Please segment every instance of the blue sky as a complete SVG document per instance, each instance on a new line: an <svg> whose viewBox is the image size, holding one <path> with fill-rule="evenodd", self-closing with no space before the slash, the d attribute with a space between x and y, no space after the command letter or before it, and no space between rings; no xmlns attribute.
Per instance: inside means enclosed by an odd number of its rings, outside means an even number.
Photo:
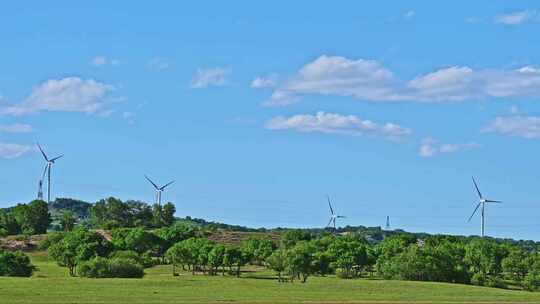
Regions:
<svg viewBox="0 0 540 304"><path fill-rule="evenodd" d="M484 194L505 203L487 208L487 235L540 240L538 220L540 129L540 40L540 7L533 1L454 1L445 4L422 1L380 1L371 4L343 0L339 4L280 1L265 4L243 1L232 3L199 1L194 5L173 1L148 4L99 1L85 4L62 1L52 3L4 4L0 13L0 183L0 207L33 200L44 161L33 146L38 140L50 155L66 154L53 168L53 197L72 197L92 201L109 196L153 201L153 191L142 175L147 174L160 183L176 180L162 198L175 202L178 214L255 227L321 227L329 221L325 195L330 194L339 212L348 216L340 225L383 226L388 214L393 228L436 233L479 234L479 218L466 222L477 200L470 176L475 175Z"/></svg>

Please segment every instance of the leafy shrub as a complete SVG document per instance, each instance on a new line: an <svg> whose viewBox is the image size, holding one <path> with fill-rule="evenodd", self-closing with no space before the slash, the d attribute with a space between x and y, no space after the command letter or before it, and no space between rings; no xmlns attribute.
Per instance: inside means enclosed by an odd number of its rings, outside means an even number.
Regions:
<svg viewBox="0 0 540 304"><path fill-rule="evenodd" d="M15 252L0 250L0 276L6 276L27 277L31 276L35 268L31 263L27 255L19 251Z"/></svg>
<svg viewBox="0 0 540 304"><path fill-rule="evenodd" d="M540 273L536 272L529 272L525 277L523 281L523 287L525 290L532 291L536 291L540 289Z"/></svg>
<svg viewBox="0 0 540 304"><path fill-rule="evenodd" d="M106 258L100 257L95 257L89 260L81 262L77 267L77 272L81 277L96 278L104 278L111 277L109 262Z"/></svg>
<svg viewBox="0 0 540 304"><path fill-rule="evenodd" d="M123 250L121 251L115 251L111 256L112 259L118 258L123 259L127 259L132 260L146 268L152 267L154 264L152 258L149 253L144 253L140 255L137 252L129 250Z"/></svg>
<svg viewBox="0 0 540 304"><path fill-rule="evenodd" d="M345 279L349 279L354 278L354 274L352 272L348 271L345 269L341 268L337 268L335 271L335 273L338 278Z"/></svg>
<svg viewBox="0 0 540 304"><path fill-rule="evenodd" d="M486 281L484 286L488 287L497 288L507 288L507 286L506 284L500 276L490 276Z"/></svg>
<svg viewBox="0 0 540 304"><path fill-rule="evenodd" d="M133 260L129 259L118 258L114 258L109 261L109 265L110 273L112 277L121 278L142 278L144 275L144 271L142 266Z"/></svg>
<svg viewBox="0 0 540 304"><path fill-rule="evenodd" d="M486 275L482 273L474 273L471 279L471 283L474 285L490 287L497 288L506 288L507 286L503 279L499 276L495 275Z"/></svg>
<svg viewBox="0 0 540 304"><path fill-rule="evenodd" d="M81 262L77 267L77 272L81 277L96 278L141 278L144 274L143 267L134 260L129 258L116 258L108 259L101 257L95 257L87 261Z"/></svg>
<svg viewBox="0 0 540 304"><path fill-rule="evenodd" d="M68 267L70 276L74 276L76 266L81 262L89 260L97 256L105 257L109 255L112 246L100 235L83 227L77 227L76 229L65 234L63 238L59 241L50 245L48 252L49 256L56 261L58 265Z"/></svg>
<svg viewBox="0 0 540 304"><path fill-rule="evenodd" d="M50 246L61 241L64 237L66 233L60 232L54 232L47 234L47 235L39 244L39 249L43 250L47 250Z"/></svg>
<svg viewBox="0 0 540 304"><path fill-rule="evenodd" d="M474 285L480 286L484 286L487 280L485 275L481 273L474 273L471 278L471 283Z"/></svg>
<svg viewBox="0 0 540 304"><path fill-rule="evenodd" d="M132 229L126 228L122 228L120 229L113 230L112 235L112 242L115 248L121 250L131 250L136 252L140 254L147 252L162 253L165 245L165 240L153 233L145 230L142 228L136 228Z"/></svg>

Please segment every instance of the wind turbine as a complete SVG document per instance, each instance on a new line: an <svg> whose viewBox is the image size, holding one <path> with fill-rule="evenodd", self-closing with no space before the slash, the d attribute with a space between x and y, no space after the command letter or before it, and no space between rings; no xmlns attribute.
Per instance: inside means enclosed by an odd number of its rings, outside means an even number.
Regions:
<svg viewBox="0 0 540 304"><path fill-rule="evenodd" d="M479 201L474 210L468 221L469 222L481 206L481 236L484 237L485 231L485 204L488 203L502 203L501 201L486 199L483 196L479 189L474 177L472 177L472 178L474 185L479 197Z"/></svg>
<svg viewBox="0 0 540 304"><path fill-rule="evenodd" d="M334 211L330 200L330 198L327 194L327 198L330 211L331 215L330 219L326 227L331 227L331 224L333 224L333 228L335 231L336 227L336 219L343 218L345 218L345 216L339 215Z"/></svg>
<svg viewBox="0 0 540 304"><path fill-rule="evenodd" d="M145 175L145 177L153 186L155 190L156 194L156 202L160 207L161 205L161 195L165 188L174 183L176 181L172 181L168 183L161 187L158 187L149 177Z"/></svg>
<svg viewBox="0 0 540 304"><path fill-rule="evenodd" d="M37 143L37 145L46 162L46 163L42 178L39 184L39 185L41 189L43 182L44 177L45 179L45 175L47 175L47 184L48 188L47 195L47 203L50 203L51 187L51 172L52 166L55 162L55 161L64 156L65 155L61 155L50 159L48 157L43 150L39 143ZM42 193L42 189L38 192Z"/></svg>

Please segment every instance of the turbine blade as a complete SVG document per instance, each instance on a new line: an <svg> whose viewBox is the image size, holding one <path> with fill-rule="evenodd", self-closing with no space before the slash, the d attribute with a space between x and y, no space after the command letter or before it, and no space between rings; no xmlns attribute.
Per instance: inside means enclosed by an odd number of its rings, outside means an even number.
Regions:
<svg viewBox="0 0 540 304"><path fill-rule="evenodd" d="M160 188L160 190L163 190L167 187L175 182L176 181L172 181L168 183Z"/></svg>
<svg viewBox="0 0 540 304"><path fill-rule="evenodd" d="M332 215L334 215L334 211L331 204L330 197L327 195L328 204Z"/></svg>
<svg viewBox="0 0 540 304"><path fill-rule="evenodd" d="M39 143L37 143L37 145L40 151L44 158L47 162L49 161L48 157L47 157Z"/></svg>
<svg viewBox="0 0 540 304"><path fill-rule="evenodd" d="M346 216L337 216L337 218L346 218Z"/></svg>
<svg viewBox="0 0 540 304"><path fill-rule="evenodd" d="M480 191L474 178L473 176L472 178L473 182L478 194L481 199L483 198L483 197Z"/></svg>
<svg viewBox="0 0 540 304"><path fill-rule="evenodd" d="M44 168L43 174L41 180L42 182L45 178L45 177L48 167L48 163L47 163Z"/></svg>
<svg viewBox="0 0 540 304"><path fill-rule="evenodd" d="M159 188L148 176L144 175L147 180L153 185L156 190L159 190Z"/></svg>
<svg viewBox="0 0 540 304"><path fill-rule="evenodd" d="M491 203L502 203L502 201L492 200L486 200L486 202Z"/></svg>
<svg viewBox="0 0 540 304"><path fill-rule="evenodd" d="M469 223L470 221L475 214L479 208L481 204L482 203L478 203L472 214L468 220Z"/></svg>
<svg viewBox="0 0 540 304"><path fill-rule="evenodd" d="M327 227L332 227L330 226L331 224L333 219L331 217L330 220L326 226Z"/></svg>
<svg viewBox="0 0 540 304"><path fill-rule="evenodd" d="M54 161L59 159L63 157L65 155L61 155L59 156L58 156L50 160L51 162L55 162Z"/></svg>

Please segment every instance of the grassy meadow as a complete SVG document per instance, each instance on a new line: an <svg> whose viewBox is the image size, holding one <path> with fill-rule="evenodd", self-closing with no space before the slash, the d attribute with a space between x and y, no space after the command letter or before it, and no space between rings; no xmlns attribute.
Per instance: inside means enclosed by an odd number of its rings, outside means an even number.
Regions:
<svg viewBox="0 0 540 304"><path fill-rule="evenodd" d="M177 277L171 276L171 266L158 266L147 270L144 279L88 279L68 277L67 269L59 267L53 261L49 261L45 252L31 253L32 262L39 268L31 278L16 278L0 277L0 304L21 303L103 303L227 303L472 303L540 303L540 293L536 293L452 284L420 282L390 281L362 279L352 280L345 280L332 277L311 277L306 284L296 283L278 283L272 273L263 269L249 268L238 278L217 276L213 277L183 273Z"/></svg>

